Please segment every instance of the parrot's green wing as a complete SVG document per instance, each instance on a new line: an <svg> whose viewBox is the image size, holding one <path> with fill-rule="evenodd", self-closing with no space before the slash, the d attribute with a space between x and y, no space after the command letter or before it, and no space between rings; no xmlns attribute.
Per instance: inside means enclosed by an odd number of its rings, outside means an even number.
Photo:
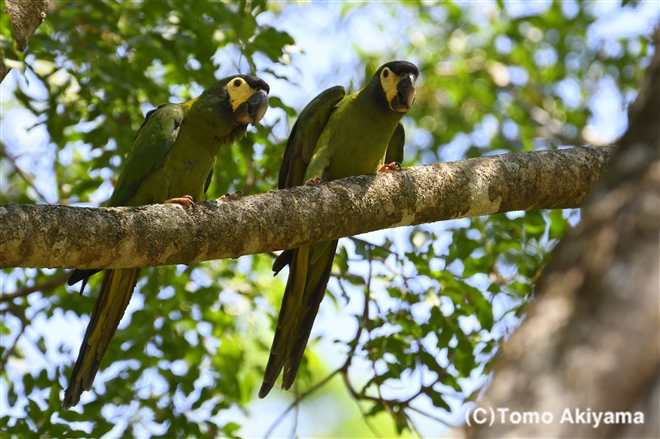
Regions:
<svg viewBox="0 0 660 439"><path fill-rule="evenodd" d="M389 143L385 159L385 164L389 164L393 162L397 162L401 164L404 159L404 155L405 133L404 128L401 122L399 122L391 139Z"/></svg>
<svg viewBox="0 0 660 439"><path fill-rule="evenodd" d="M176 139L184 114L182 107L176 104L164 104L147 113L145 120L138 131L131 151L125 163L112 195L107 205L113 207L125 205L147 175L162 165L165 155ZM67 282L71 286L83 280L80 292L82 293L90 276L100 271L100 269L91 269L87 270L73 270Z"/></svg>
<svg viewBox="0 0 660 439"><path fill-rule="evenodd" d="M302 185L304 181L305 174L318 140L326 125L330 116L338 103L344 98L346 92L344 86L334 86L322 92L303 109L294 125L287 144L279 174L278 185L280 189Z"/></svg>
<svg viewBox="0 0 660 439"><path fill-rule="evenodd" d="M212 168L207 177L204 187L204 195L207 192L210 185L212 181L213 173L213 168Z"/></svg>
<svg viewBox="0 0 660 439"><path fill-rule="evenodd" d="M178 134L180 125L184 117L184 112L182 106L177 104L165 104L147 113L146 119L138 131L131 151L119 177L114 191L107 206L124 206L135 192L145 177L162 165L165 155L174 143Z"/></svg>
<svg viewBox="0 0 660 439"><path fill-rule="evenodd" d="M318 140L327 124L329 118L339 102L345 97L346 91L343 86L334 86L322 92L309 103L301 112L292 130L288 140L279 174L278 185L279 189L298 186L304 184L307 167L312 156ZM293 250L286 250L281 253L273 264L273 270L275 275L291 262Z"/></svg>

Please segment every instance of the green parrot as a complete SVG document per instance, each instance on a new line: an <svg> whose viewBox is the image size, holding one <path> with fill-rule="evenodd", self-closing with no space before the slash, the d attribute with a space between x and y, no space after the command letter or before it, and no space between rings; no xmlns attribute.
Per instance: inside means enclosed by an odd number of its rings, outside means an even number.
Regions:
<svg viewBox="0 0 660 439"><path fill-rule="evenodd" d="M392 61L381 66L367 85L355 93L347 96L343 86L335 86L321 93L304 108L294 126L288 140L278 179L279 189L305 184L316 185L323 180L332 180L379 171L398 169L403 158L404 130L400 121L415 100L415 84L420 71L414 64L403 61ZM288 264L290 269L276 330L259 397L264 398L272 388L280 372L284 369L282 388L289 389L295 379L313 324L326 289L338 240L283 251L273 264L275 275Z"/></svg>
<svg viewBox="0 0 660 439"><path fill-rule="evenodd" d="M182 104L165 104L147 113L145 120L138 132L107 206L131 206L158 203L177 203L189 206L195 201L202 201L210 182L217 155L221 147L228 145L243 137L249 124L257 124L267 111L269 86L263 79L248 75L237 75L223 79L207 89L198 97ZM140 268L132 269L109 269L105 271L101 289L88 326L62 404L63 409L67 409L78 404L82 391L90 389L96 374L128 304L140 273ZM89 276L101 270L74 270L68 282L69 286L83 280L81 294Z"/></svg>

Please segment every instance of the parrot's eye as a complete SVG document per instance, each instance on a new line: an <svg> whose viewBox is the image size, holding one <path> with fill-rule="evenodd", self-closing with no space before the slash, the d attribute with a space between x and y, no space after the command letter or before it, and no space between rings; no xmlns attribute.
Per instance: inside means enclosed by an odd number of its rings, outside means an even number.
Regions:
<svg viewBox="0 0 660 439"><path fill-rule="evenodd" d="M233 84L235 88L236 87L239 87L242 83L241 79L235 79Z"/></svg>
<svg viewBox="0 0 660 439"><path fill-rule="evenodd" d="M387 68L385 68L382 73L383 77L386 78L389 76L389 69Z"/></svg>

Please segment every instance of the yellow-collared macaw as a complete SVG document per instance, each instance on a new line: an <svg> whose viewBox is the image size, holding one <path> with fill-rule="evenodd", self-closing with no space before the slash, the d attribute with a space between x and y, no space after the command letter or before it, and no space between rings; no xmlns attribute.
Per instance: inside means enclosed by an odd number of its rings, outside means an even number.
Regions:
<svg viewBox="0 0 660 439"><path fill-rule="evenodd" d="M308 104L301 113L289 137L279 175L279 189L305 184L315 185L324 180L332 180L380 171L398 169L403 158L405 135L400 119L413 105L419 71L414 64L404 61L392 61L381 66L366 86L348 97L343 86L336 86L324 91ZM259 397L263 399L269 392L283 369L283 388L288 389L294 381L329 279L337 244L335 240L284 251L276 260L272 268L277 273L287 264L290 270L271 351Z"/></svg>
<svg viewBox="0 0 660 439"><path fill-rule="evenodd" d="M189 206L195 201L202 201L210 182L217 155L221 147L231 144L244 136L248 124L256 124L262 119L268 107L269 85L260 78L249 75L236 75L221 80L205 90L200 96L182 104L165 104L147 113L145 120L138 132L107 206L132 206L159 203L177 203ZM128 304L140 273L140 269L106 269L102 285L61 406L66 409L78 404L82 391L90 389L96 374ZM87 278L99 270L74 270L69 280L69 286L82 280L84 288Z"/></svg>

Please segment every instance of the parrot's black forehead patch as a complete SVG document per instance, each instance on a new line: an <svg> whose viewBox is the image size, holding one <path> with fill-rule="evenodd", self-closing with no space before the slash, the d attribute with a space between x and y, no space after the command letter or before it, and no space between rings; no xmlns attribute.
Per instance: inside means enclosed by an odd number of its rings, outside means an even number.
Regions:
<svg viewBox="0 0 660 439"><path fill-rule="evenodd" d="M385 64L379 69L378 74L386 67L387 67L393 72L398 75L407 74L412 74L416 77L420 76L418 67L414 64L406 61L392 61Z"/></svg>
<svg viewBox="0 0 660 439"><path fill-rule="evenodd" d="M269 85L263 80L255 76L249 75L236 75L245 80L249 86L255 89L262 89L268 93L270 90Z"/></svg>

